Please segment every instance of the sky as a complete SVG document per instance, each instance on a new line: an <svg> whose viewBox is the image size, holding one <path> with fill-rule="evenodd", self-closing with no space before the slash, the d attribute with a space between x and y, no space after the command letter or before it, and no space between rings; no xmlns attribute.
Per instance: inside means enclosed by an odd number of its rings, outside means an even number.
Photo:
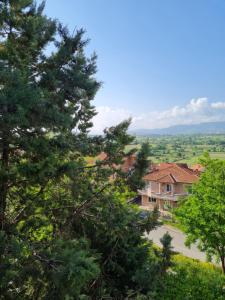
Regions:
<svg viewBox="0 0 225 300"><path fill-rule="evenodd" d="M86 37L91 40L87 48L88 55L95 51L98 55L98 72L96 76L103 84L93 102L99 114L94 119L93 133L101 133L104 128L115 125L125 119L132 117L131 129L144 129L161 128L179 124L193 124L214 121L225 121L225 0L80 0L47 0L45 13L50 17L59 19L72 31L81 27L86 29Z"/></svg>

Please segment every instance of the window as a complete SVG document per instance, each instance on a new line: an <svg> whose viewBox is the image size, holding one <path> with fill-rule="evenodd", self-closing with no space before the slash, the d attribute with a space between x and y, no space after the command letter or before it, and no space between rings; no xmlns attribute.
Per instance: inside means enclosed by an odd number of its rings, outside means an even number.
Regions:
<svg viewBox="0 0 225 300"><path fill-rule="evenodd" d="M150 197L149 198L149 202L154 203L156 203L156 198Z"/></svg>
<svg viewBox="0 0 225 300"><path fill-rule="evenodd" d="M167 184L166 186L166 190L167 192L171 192L172 189L170 184Z"/></svg>

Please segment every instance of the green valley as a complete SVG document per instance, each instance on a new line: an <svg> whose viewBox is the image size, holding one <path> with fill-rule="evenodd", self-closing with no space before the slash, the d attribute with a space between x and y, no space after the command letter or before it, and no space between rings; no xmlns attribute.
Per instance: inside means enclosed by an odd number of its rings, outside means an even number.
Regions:
<svg viewBox="0 0 225 300"><path fill-rule="evenodd" d="M158 135L152 136L137 136L132 144L126 147L126 151L128 152L132 149L135 148L139 149L141 144L145 141L149 141L150 147L150 160L154 162L181 162L188 163L189 165L197 163L200 156L205 152L209 152L211 158L225 159L225 134L219 135L189 135L167 136L162 136Z"/></svg>

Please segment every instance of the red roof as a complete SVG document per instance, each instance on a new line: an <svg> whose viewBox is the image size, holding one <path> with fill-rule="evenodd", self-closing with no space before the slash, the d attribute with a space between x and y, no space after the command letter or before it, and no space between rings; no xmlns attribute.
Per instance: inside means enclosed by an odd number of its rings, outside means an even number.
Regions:
<svg viewBox="0 0 225 300"><path fill-rule="evenodd" d="M130 155L127 157L125 157L121 166L121 170L126 173L130 171L130 168L131 170L134 166L136 161L136 155L132 154L134 155Z"/></svg>
<svg viewBox="0 0 225 300"><path fill-rule="evenodd" d="M96 158L96 160L101 161L103 161L107 159L107 154L105 152L101 152Z"/></svg>
<svg viewBox="0 0 225 300"><path fill-rule="evenodd" d="M117 165L113 164L113 168L117 169L121 169L122 171L126 173L130 171L134 166L136 161L136 155L132 154L124 158L121 165ZM108 157L106 153L105 152L102 152L96 157L96 161L106 161Z"/></svg>
<svg viewBox="0 0 225 300"><path fill-rule="evenodd" d="M191 167L192 169L192 170L200 172L203 172L205 168L200 164L196 164Z"/></svg>
<svg viewBox="0 0 225 300"><path fill-rule="evenodd" d="M199 180L199 174L191 169L185 164L167 163L162 163L158 165L155 165L153 170L145 176L144 175L144 180L151 181L155 181L163 183L193 183Z"/></svg>

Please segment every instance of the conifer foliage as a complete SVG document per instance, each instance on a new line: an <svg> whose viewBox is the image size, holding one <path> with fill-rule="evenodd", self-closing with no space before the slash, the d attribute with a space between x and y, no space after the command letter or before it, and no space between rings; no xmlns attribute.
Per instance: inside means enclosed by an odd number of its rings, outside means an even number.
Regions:
<svg viewBox="0 0 225 300"><path fill-rule="evenodd" d="M144 174L145 176L148 171L150 166L149 156L150 154L150 146L148 142L144 142L141 147L137 155L136 163L135 163L133 172L132 173L129 177L128 180L128 185L131 187L129 188L135 192L139 189L143 188L145 184L143 180Z"/></svg>
<svg viewBox="0 0 225 300"><path fill-rule="evenodd" d="M84 30L77 30L73 35L60 22L48 18L44 13L44 3L38 6L31 0L2 0L0 4L0 236L0 299L101 299L105 298L124 299L131 293L134 299L138 294L146 297L152 293L160 273L162 262L152 248L151 243L143 239L143 234L157 225L157 211L145 219L140 219L140 211L134 206L127 204L130 194L123 178L118 175L114 181L110 179L116 171L112 166L121 162L124 156L124 147L133 140L126 132L130 121L125 121L117 126L105 130L104 137L91 137L87 134L92 125L92 118L95 114L95 110L91 103L101 83L96 80L96 55L87 58L84 51L87 42L84 38ZM90 165L87 158L97 156L102 150L107 154L107 160Z"/></svg>

